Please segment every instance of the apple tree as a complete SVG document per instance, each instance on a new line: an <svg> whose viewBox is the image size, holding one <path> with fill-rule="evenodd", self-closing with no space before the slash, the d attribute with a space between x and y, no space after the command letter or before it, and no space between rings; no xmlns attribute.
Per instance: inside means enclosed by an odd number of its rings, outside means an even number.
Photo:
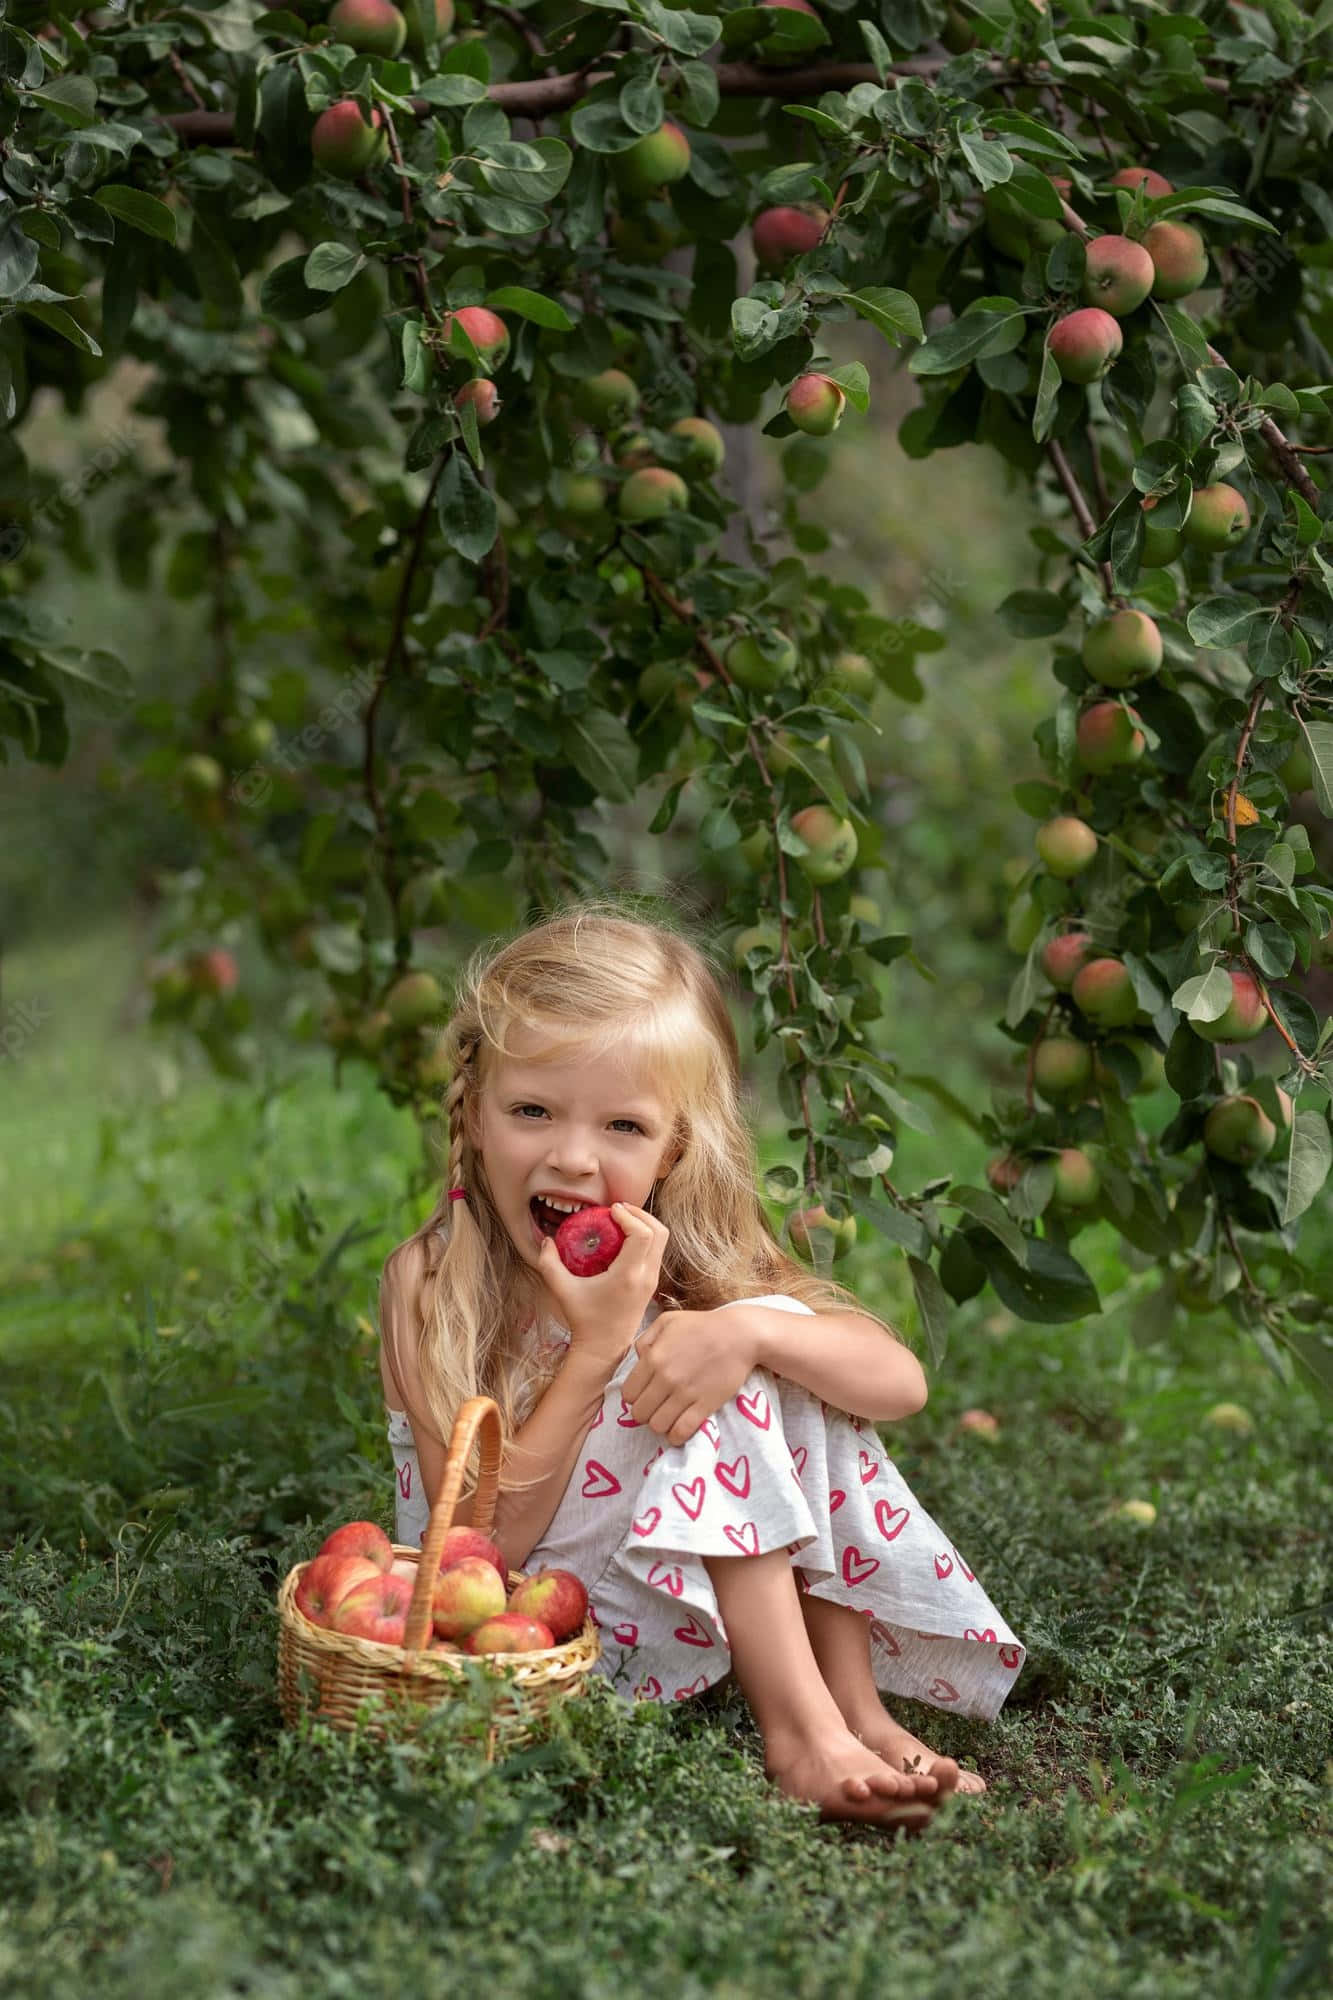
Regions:
<svg viewBox="0 0 1333 2000"><path fill-rule="evenodd" d="M186 1024L222 1068L245 1074L250 1005L221 936L251 917L278 965L318 969L329 989L321 1031L340 1059L373 1062L392 1101L432 1113L446 1078L433 1037L443 998L424 933L487 923L498 884L522 908L603 881L614 863L596 807L650 800L652 834L688 837L705 876L739 854L725 899L758 1047L781 1046L781 1099L801 1163L769 1178L803 1255L841 1256L855 1215L904 1252L933 1359L953 1308L988 1284L1020 1316L1061 1323L1100 1307L1074 1239L1095 1217L1163 1275L1146 1316L1223 1305L1283 1377L1333 1387L1329 1316L1301 1261L1299 1231L1329 1172L1329 1030L1302 988L1329 949L1333 902L1308 831L1333 810L1329 441L1333 5L1065 5L1048 0L798 0L680 7L662 0L300 0L265 11L255 0L123 0L82 14L12 2L0 8L0 388L8 427L0 732L17 753L57 766L70 748L70 697L129 701L131 665L61 645L33 594L53 535L86 562L79 524L21 442L38 390L52 386L71 409L124 358L144 375L134 408L160 426L171 468L122 472L111 556L125 590L199 602L204 642L176 700L135 711L135 780L166 787L199 828L208 862L183 876L156 975L155 1019ZM835 460L843 411L868 406L868 371L828 352L848 322L871 328L920 389L898 437L917 458L980 441L1023 475L1041 507L1030 568L999 607L1012 632L1051 641L1052 701L1016 805L1034 821L1030 866L1008 914L1014 1082L976 1122L993 1149L987 1185L894 1183L895 1136L939 1083L902 1074L880 1022L880 970L910 952L856 885L888 851L864 750L871 697L920 698L916 662L940 636L820 572L827 537L807 499ZM758 430L784 445L780 548L746 517L742 445Z"/></svg>

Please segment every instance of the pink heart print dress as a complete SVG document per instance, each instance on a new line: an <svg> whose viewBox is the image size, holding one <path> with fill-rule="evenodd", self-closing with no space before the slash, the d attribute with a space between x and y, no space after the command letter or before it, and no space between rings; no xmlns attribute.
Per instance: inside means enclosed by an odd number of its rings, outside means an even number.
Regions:
<svg viewBox="0 0 1333 2000"><path fill-rule="evenodd" d="M568 1567L584 1581L603 1650L596 1668L626 1700L684 1701L724 1677L732 1667L727 1637L703 1556L757 1555L784 1547L794 1562L799 1590L851 1607L869 1620L871 1667L878 1689L975 1718L993 1720L1016 1680L1026 1653L959 1552L902 1479L870 1422L827 1406L807 1390L762 1368L682 1446L672 1446L634 1417L620 1390L639 1357L633 1344L610 1383L556 1513L523 1567ZM420 1546L429 1513L407 1416L390 1410L388 1432L398 1476L397 1541ZM785 1294L734 1302L810 1313L811 1307ZM662 1310L654 1300L638 1330L643 1332ZM567 1345L568 1331L557 1327L553 1338Z"/></svg>

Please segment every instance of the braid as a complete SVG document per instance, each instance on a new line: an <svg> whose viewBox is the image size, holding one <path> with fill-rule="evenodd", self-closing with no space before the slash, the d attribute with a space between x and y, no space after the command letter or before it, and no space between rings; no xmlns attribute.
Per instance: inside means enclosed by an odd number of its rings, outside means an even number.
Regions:
<svg viewBox="0 0 1333 2000"><path fill-rule="evenodd" d="M465 1126L463 1102L469 1079L468 1075L477 1046L476 1036L462 1042L459 1049L457 1070L449 1086L446 1097L449 1137L448 1176L446 1185L452 1188L461 1186L462 1161L465 1139Z"/></svg>

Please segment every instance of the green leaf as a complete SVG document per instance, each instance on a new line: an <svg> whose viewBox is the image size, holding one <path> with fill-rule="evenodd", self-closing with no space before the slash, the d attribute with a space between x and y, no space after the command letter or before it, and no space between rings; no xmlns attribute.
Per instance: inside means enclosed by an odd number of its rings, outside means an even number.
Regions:
<svg viewBox="0 0 1333 2000"><path fill-rule="evenodd" d="M670 9L658 0L636 0L635 10L646 27L677 53L690 57L701 56L716 43L722 32L722 21L714 15L682 9Z"/></svg>
<svg viewBox="0 0 1333 2000"><path fill-rule="evenodd" d="M1074 1258L1043 1238L1027 1238L1027 1264L1021 1266L995 1237L983 1232L969 1240L1002 1302L1021 1319L1037 1323L1062 1324L1103 1310L1090 1275Z"/></svg>
<svg viewBox="0 0 1333 2000"><path fill-rule="evenodd" d="M500 310L510 310L538 325L553 331L566 332L573 330L574 323L564 308L555 300L517 285L507 285L487 294L485 302L487 306Z"/></svg>
<svg viewBox="0 0 1333 2000"><path fill-rule="evenodd" d="M1186 1014L1187 1019L1208 1022L1219 1019L1233 1000L1233 989L1229 974L1223 966L1215 965L1207 973L1193 977L1181 983L1171 995L1172 1005Z"/></svg>
<svg viewBox="0 0 1333 2000"><path fill-rule="evenodd" d="M630 803L634 799L638 770L638 749L622 721L605 709L590 709L580 716L566 717L559 739L560 755L571 763L604 800L614 803Z"/></svg>
<svg viewBox="0 0 1333 2000"><path fill-rule="evenodd" d="M1004 1018L1007 1026L1016 1028L1032 1007L1044 980L1040 966L1040 957L1043 941L1040 935L1030 947L1022 967L1013 979L1007 1000Z"/></svg>
<svg viewBox="0 0 1333 2000"><path fill-rule="evenodd" d="M1057 411L1061 377L1059 368L1047 344L1043 346L1041 369L1037 396L1035 400L1032 427L1033 440L1038 443L1044 442L1054 422Z"/></svg>
<svg viewBox="0 0 1333 2000"><path fill-rule="evenodd" d="M355 248L331 241L317 245L310 253L305 262L302 275L307 288L327 293L339 291L351 281L366 264L367 260L364 254Z"/></svg>
<svg viewBox="0 0 1333 2000"><path fill-rule="evenodd" d="M1015 637L1049 637L1062 629L1068 620L1068 605L1053 592L1034 589L1021 589L1011 593L997 608L997 615Z"/></svg>
<svg viewBox="0 0 1333 2000"><path fill-rule="evenodd" d="M280 320L294 321L303 319L330 308L330 294L310 288L304 278L306 255L297 255L276 266L266 273L260 288L259 301L261 312Z"/></svg>
<svg viewBox="0 0 1333 2000"><path fill-rule="evenodd" d="M465 560L476 564L493 546L498 530L498 516L494 497L482 482L462 451L455 449L449 455L437 491L437 512L445 542Z"/></svg>
<svg viewBox="0 0 1333 2000"><path fill-rule="evenodd" d="M1013 176L1014 164L1008 150L1002 143L981 137L977 129L965 129L960 127L957 132L958 145L983 190L1008 182Z"/></svg>
<svg viewBox="0 0 1333 2000"><path fill-rule="evenodd" d="M1021 810L1031 817L1043 821L1058 813L1062 794L1060 787L1047 780L1034 779L1021 781L1012 787L1012 796Z"/></svg>
<svg viewBox="0 0 1333 2000"><path fill-rule="evenodd" d="M1311 760L1313 789L1320 812L1327 818L1333 816L1333 722L1307 719L1303 714L1297 718L1305 738Z"/></svg>
<svg viewBox="0 0 1333 2000"><path fill-rule="evenodd" d="M1249 599L1234 595L1209 597L1191 607L1186 618L1187 629L1197 645L1209 648L1230 648L1243 643L1249 628L1255 619L1264 615L1264 607Z"/></svg>
<svg viewBox="0 0 1333 2000"><path fill-rule="evenodd" d="M1026 1239L1008 1209L988 1190L963 1185L953 1187L945 1200L961 1208L1000 1241L1018 1263L1024 1263L1026 1255Z"/></svg>
<svg viewBox="0 0 1333 2000"><path fill-rule="evenodd" d="M938 1368L945 1358L949 1325L954 1309L933 1268L921 1259L909 1254L907 1260L912 1279L916 1304L925 1335L932 1368Z"/></svg>
<svg viewBox="0 0 1333 2000"><path fill-rule="evenodd" d="M45 324L75 346L93 356L100 356L103 350L93 336L77 321L59 305L39 302L24 302L19 309Z"/></svg>
<svg viewBox="0 0 1333 2000"><path fill-rule="evenodd" d="M1292 1139L1282 1220L1284 1226L1306 1212L1324 1185L1333 1162L1333 1140L1330 1135L1327 1117L1324 1113L1298 1110L1294 1114Z"/></svg>
<svg viewBox="0 0 1333 2000"><path fill-rule="evenodd" d="M867 320L896 345L905 337L922 340L924 335L919 306L908 292L886 287L872 287L845 295L845 303L850 304L859 315Z"/></svg>
<svg viewBox="0 0 1333 2000"><path fill-rule="evenodd" d="M92 199L119 219L148 235L174 245L176 238L176 217L174 211L160 200L133 186L109 183L94 191Z"/></svg>
<svg viewBox="0 0 1333 2000"><path fill-rule="evenodd" d="M984 355L1007 352L1022 340L1025 309L1016 306L1011 310L970 309L933 335L908 360L909 371L917 375L948 374Z"/></svg>

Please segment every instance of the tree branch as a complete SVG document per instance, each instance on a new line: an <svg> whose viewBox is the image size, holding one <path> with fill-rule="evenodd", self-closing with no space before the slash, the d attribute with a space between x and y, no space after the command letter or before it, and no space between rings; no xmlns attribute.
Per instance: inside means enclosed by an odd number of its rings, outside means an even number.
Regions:
<svg viewBox="0 0 1333 2000"><path fill-rule="evenodd" d="M1046 451L1074 512L1081 536L1086 541L1095 534L1097 526L1082 490L1059 443L1053 439L1047 443ZM1116 601L1118 595L1114 589L1109 561L1103 561L1099 566L1104 592L1109 601Z"/></svg>

